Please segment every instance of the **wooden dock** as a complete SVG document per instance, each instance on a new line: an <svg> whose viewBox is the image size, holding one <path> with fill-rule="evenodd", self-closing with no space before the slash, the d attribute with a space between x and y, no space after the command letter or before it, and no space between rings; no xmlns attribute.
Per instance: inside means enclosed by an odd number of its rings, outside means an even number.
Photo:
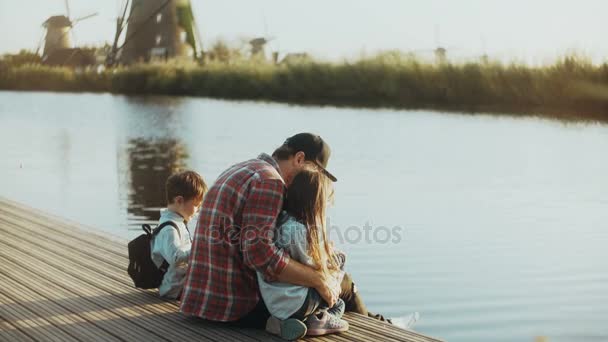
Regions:
<svg viewBox="0 0 608 342"><path fill-rule="evenodd" d="M258 330L237 329L185 317L179 313L177 302L160 300L155 291L147 291L134 288L126 272L128 261L126 245L127 241L102 235L75 223L49 215L8 200L0 198L0 341L227 341L282 341L280 339ZM425 342L440 341L414 332L401 329L360 315L347 313L345 318L350 322L350 330L345 333L304 339L308 341L396 341Z"/></svg>

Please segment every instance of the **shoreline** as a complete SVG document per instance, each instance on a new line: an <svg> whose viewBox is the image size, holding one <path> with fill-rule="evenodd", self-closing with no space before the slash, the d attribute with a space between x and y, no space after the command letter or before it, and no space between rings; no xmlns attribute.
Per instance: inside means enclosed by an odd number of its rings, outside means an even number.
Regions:
<svg viewBox="0 0 608 342"><path fill-rule="evenodd" d="M401 111L425 111L442 114L451 115L507 117L514 118L534 118L557 121L565 123L589 123L608 124L608 111L604 114L601 109L596 112L583 112L576 113L576 110L569 110L561 108L532 108L500 107L501 106L476 108L440 107L435 106L423 107L366 106L356 106L345 104L306 102L290 102L277 100L237 98L226 98L190 95L186 94L131 93L119 93L108 91L95 91L85 90L81 91L65 90L56 90L34 89L29 90L17 89L0 89L0 91L23 93L33 92L67 94L90 94L135 97L157 97L155 96L168 97L202 99L233 102L255 103L307 107L330 107L342 109L361 109Z"/></svg>
<svg viewBox="0 0 608 342"><path fill-rule="evenodd" d="M551 66L537 68L511 65L491 64L433 65L404 60L392 64L382 60L365 60L351 64L305 63L290 65L277 65L244 63L238 64L213 64L202 66L166 64L141 65L104 71L100 73L39 65L0 66L0 90L15 91L33 91L107 93L119 95L151 95L186 96L228 100L261 101L295 105L404 110L427 110L475 115L482 114L520 117L529 116L577 122L608 122L608 65L595 66L576 60L566 59L562 62Z"/></svg>

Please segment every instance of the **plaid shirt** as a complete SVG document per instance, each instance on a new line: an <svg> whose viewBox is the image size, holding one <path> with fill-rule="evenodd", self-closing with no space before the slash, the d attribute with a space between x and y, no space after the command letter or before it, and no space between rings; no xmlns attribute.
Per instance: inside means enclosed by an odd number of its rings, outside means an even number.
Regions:
<svg viewBox="0 0 608 342"><path fill-rule="evenodd" d="M257 158L233 166L221 174L205 196L194 236L189 264L189 268L182 296L181 313L214 321L235 321L249 313L256 305L260 299L256 271L261 273L270 280L275 278L286 267L289 260L287 253L276 247L273 241L276 220L282 208L285 189L285 184L278 171L278 163L268 154L262 154Z"/></svg>

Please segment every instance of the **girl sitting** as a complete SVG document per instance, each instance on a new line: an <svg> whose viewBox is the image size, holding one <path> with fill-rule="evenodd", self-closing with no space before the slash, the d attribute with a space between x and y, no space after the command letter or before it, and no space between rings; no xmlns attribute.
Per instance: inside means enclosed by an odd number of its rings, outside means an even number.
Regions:
<svg viewBox="0 0 608 342"><path fill-rule="evenodd" d="M336 294L340 294L340 286L344 273L343 269L345 260L345 254L335 252L327 236L325 213L327 205L332 193L330 180L322 173L314 169L305 169L295 176L287 191L285 210L281 214L278 220L276 234L276 245L287 251L292 259L316 269L333 282ZM262 297L272 317L268 322L266 331L290 340L300 338L303 334L315 336L347 331L348 323L341 319L346 305L340 298L330 309L315 289L279 282L267 282L259 272L258 281ZM292 327L290 332L279 322L294 319L304 322L306 329L298 330L298 326Z"/></svg>

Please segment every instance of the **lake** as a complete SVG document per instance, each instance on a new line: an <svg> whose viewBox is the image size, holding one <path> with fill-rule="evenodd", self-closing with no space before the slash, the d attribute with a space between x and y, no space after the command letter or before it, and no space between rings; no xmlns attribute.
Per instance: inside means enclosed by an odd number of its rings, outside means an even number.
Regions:
<svg viewBox="0 0 608 342"><path fill-rule="evenodd" d="M250 102L232 102L194 98L156 97L128 97L105 94L72 94L0 92L0 195L111 234L130 239L138 234L141 223L154 222L164 202L164 182L171 172L185 167L199 171L210 185L227 166L272 151L291 135L306 130L320 134L333 148L328 169L340 179L335 185L335 202L329 213L331 233L337 245L348 253L347 266L371 310L396 318L417 310L422 316L415 330L452 341L533 341L536 336L548 336L550 341L604 341L608 339L608 163L608 126L599 124L569 124L530 117L446 114L432 112L308 107Z"/></svg>

